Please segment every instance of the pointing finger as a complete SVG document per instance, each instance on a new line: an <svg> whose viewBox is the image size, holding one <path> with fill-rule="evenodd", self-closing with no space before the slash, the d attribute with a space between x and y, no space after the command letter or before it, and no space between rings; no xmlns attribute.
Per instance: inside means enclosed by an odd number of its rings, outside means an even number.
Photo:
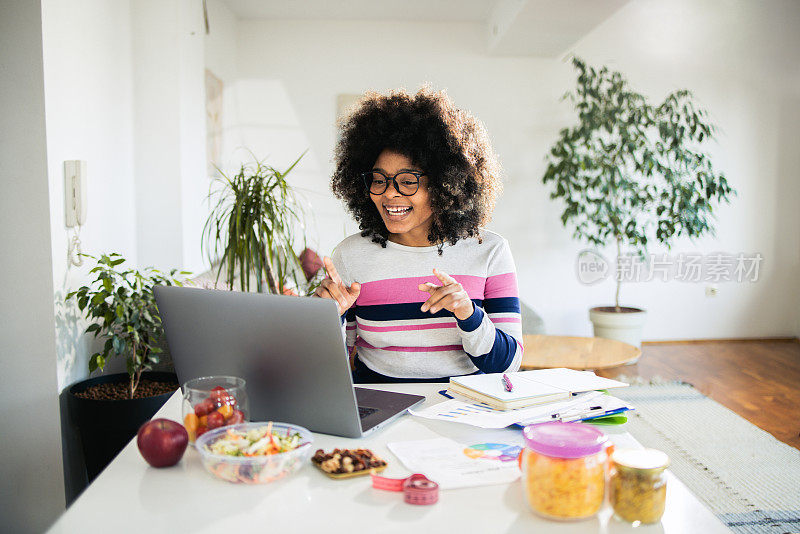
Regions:
<svg viewBox="0 0 800 534"><path fill-rule="evenodd" d="M445 272L437 270L438 269L433 269L434 275L446 285L447 284L457 283L457 281Z"/></svg>
<svg viewBox="0 0 800 534"><path fill-rule="evenodd" d="M325 256L323 260L326 270L331 279L338 284L342 284L342 281L330 257Z"/></svg>
<svg viewBox="0 0 800 534"><path fill-rule="evenodd" d="M440 287L430 282L425 282L427 283L421 284L418 287L419 291L430 292Z"/></svg>

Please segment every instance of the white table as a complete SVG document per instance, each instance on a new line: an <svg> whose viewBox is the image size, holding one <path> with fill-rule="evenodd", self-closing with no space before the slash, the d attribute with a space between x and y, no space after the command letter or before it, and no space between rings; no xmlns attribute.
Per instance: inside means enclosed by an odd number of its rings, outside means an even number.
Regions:
<svg viewBox="0 0 800 534"><path fill-rule="evenodd" d="M612 512L605 506L598 518L577 522L553 522L536 517L524 499L520 480L509 484L441 491L439 503L431 506L417 506L403 503L402 494L372 489L369 476L333 481L310 465L280 481L265 485L239 485L218 480L203 469L197 452L191 446L177 466L159 469L149 467L140 456L134 438L50 529L54 533L97 532L194 532L218 534L222 532L340 533L387 532L407 534L412 531L446 533L581 533L592 532L681 533L697 532L707 534L731 532L695 498L677 478L669 474L666 512L661 523L635 529L610 517ZM431 420L405 415L397 421L365 439L350 439L315 433L314 449L367 447L390 462L384 476L401 477L410 474L385 446L390 442L446 436L461 442L469 441L477 429L458 423ZM441 402L441 384L404 384L372 386L376 388L426 395L425 405ZM181 395L177 391L155 416L181 421Z"/></svg>

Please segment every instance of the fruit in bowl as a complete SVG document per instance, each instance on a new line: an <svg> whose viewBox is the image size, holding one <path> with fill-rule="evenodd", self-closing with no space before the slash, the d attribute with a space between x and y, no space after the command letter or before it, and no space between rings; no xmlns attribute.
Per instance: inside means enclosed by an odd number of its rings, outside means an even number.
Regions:
<svg viewBox="0 0 800 534"><path fill-rule="evenodd" d="M195 445L201 456L201 460L206 470L218 477L229 482L250 484L259 484L268 483L280 479L297 470L306 463L312 452L313 437L310 431L300 426L286 423L260 422L250 422L210 430L198 437Z"/></svg>
<svg viewBox="0 0 800 534"><path fill-rule="evenodd" d="M245 422L246 418L246 409L244 399L244 381L234 377L205 377L188 381L184 386L184 426L189 436L190 443L195 443L196 439L210 430L229 425ZM218 385L211 387L211 383L228 383L228 388Z"/></svg>

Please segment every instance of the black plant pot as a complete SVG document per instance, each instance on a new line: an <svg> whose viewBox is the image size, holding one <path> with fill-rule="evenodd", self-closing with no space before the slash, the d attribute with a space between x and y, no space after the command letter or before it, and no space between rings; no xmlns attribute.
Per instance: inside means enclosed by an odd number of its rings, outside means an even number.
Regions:
<svg viewBox="0 0 800 534"><path fill-rule="evenodd" d="M135 435L142 424L153 416L174 392L140 399L110 400L96 400L77 397L75 393L83 391L96 384L119 382L128 379L128 375L123 373L102 376L81 381L70 387L68 398L70 416L77 427L85 462L88 480L90 484ZM175 373L161 372L147 372L141 376L154 381L167 382L178 382Z"/></svg>

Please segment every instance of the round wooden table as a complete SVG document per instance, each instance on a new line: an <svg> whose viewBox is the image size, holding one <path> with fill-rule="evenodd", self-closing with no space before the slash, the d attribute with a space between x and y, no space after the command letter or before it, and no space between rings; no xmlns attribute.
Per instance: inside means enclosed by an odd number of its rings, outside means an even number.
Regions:
<svg viewBox="0 0 800 534"><path fill-rule="evenodd" d="M523 335L524 353L521 369L552 368L562 367L581 370L588 369L601 369L634 363L641 355L641 349L620 341L595 337L557 336L547 335Z"/></svg>

